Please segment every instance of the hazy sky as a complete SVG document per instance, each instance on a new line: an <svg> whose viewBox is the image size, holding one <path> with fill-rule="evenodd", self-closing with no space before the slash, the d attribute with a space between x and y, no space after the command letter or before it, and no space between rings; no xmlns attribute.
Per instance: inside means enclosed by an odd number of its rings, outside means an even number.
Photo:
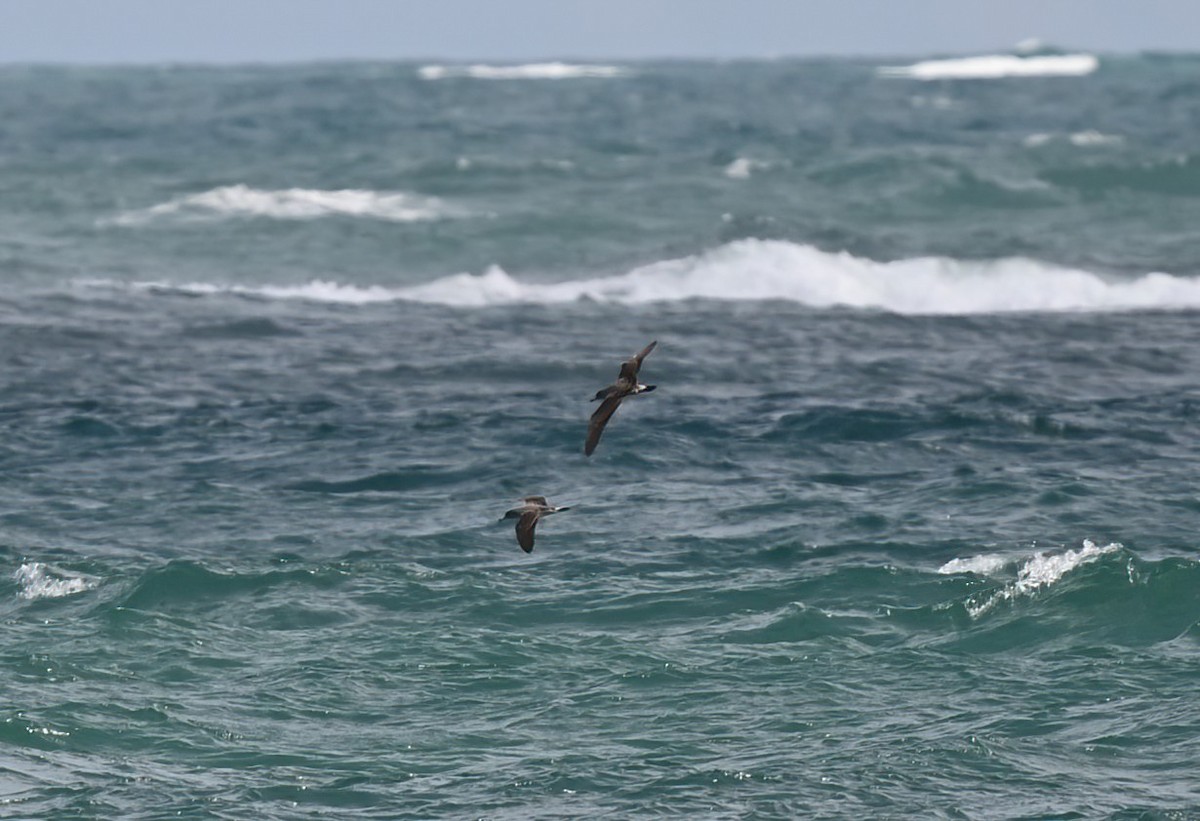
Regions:
<svg viewBox="0 0 1200 821"><path fill-rule="evenodd" d="M758 57L835 54L886 55L981 52L1005 48L1032 36L1053 44L1100 51L1200 50L1200 0L0 0L0 62L268 62L331 59L468 59L523 60L555 58Z"/></svg>

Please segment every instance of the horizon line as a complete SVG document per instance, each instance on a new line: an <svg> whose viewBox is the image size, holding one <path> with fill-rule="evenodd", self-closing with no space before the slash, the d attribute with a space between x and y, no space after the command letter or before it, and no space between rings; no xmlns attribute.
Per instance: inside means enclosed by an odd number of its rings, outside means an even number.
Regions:
<svg viewBox="0 0 1200 821"><path fill-rule="evenodd" d="M83 59L0 59L1 68L58 68L269 67L340 64L449 64L462 65L479 64L524 65L547 63L563 63L572 65L606 63L627 64L676 63L764 63L796 61L866 61L956 58L1002 55L1024 56L1010 47L978 52L935 51L914 53L910 52L800 53L769 55L710 56L694 55L662 55L629 57L603 56L459 57L428 55L412 57L354 56L321 56L271 59L203 58L142 58L105 60ZM1054 54L1087 54L1112 57L1159 56L1200 56L1200 50L1152 49L1110 50L1053 47Z"/></svg>

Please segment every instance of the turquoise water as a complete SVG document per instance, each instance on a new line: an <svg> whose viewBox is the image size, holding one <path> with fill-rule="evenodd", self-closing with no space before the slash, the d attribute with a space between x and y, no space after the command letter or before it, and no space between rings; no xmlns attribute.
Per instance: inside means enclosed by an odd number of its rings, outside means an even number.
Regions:
<svg viewBox="0 0 1200 821"><path fill-rule="evenodd" d="M912 80L865 61L497 67L366 64L217 68L0 68L0 378L0 670L0 814L16 818L1119 818L1199 818L1200 555L1196 554L1200 177L1192 136L1200 119L1200 58L1111 57L1069 76ZM592 395L653 338L641 377L659 389L622 405L590 460L581 454ZM503 512L529 493L572 508L540 523L534 553L521 552Z"/></svg>

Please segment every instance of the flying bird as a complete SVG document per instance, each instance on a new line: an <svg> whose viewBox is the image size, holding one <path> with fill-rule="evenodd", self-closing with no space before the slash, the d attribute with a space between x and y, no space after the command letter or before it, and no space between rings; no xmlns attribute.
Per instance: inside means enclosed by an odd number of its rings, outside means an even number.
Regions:
<svg viewBox="0 0 1200 821"><path fill-rule="evenodd" d="M597 392L591 401L602 401L600 405L590 418L587 438L584 449L585 455L589 456L594 452L605 427L625 397L652 391L657 386L638 383L638 374L644 358L656 348L657 341L652 341L649 345L621 365L620 373L615 383Z"/></svg>
<svg viewBox="0 0 1200 821"><path fill-rule="evenodd" d="M517 541L520 547L527 553L532 552L534 544L534 530L541 517L569 509L569 506L554 507L548 504L545 496L528 496L521 499L524 503L521 507L515 508L506 512L504 519L518 518L515 528Z"/></svg>

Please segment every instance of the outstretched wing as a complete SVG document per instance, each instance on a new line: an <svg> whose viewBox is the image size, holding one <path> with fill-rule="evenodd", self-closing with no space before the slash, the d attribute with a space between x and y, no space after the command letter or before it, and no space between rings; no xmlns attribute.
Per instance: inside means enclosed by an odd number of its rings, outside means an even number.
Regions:
<svg viewBox="0 0 1200 821"><path fill-rule="evenodd" d="M533 549L534 543L534 530L541 513L537 511L530 511L523 514L520 518L516 526L516 531L517 541L519 545L526 553L530 553Z"/></svg>
<svg viewBox="0 0 1200 821"><path fill-rule="evenodd" d="M619 378L632 380L636 385L637 376L644 358L652 352L657 344L657 340L653 341L633 357L622 364Z"/></svg>
<svg viewBox="0 0 1200 821"><path fill-rule="evenodd" d="M590 456L596 448L603 431L621 401L622 397L618 396L609 396L590 417L587 439L585 445L585 455Z"/></svg>
<svg viewBox="0 0 1200 821"><path fill-rule="evenodd" d="M645 357L651 353L655 348L657 344L657 340L654 340L637 354L634 358L639 368L640 368L641 364Z"/></svg>

